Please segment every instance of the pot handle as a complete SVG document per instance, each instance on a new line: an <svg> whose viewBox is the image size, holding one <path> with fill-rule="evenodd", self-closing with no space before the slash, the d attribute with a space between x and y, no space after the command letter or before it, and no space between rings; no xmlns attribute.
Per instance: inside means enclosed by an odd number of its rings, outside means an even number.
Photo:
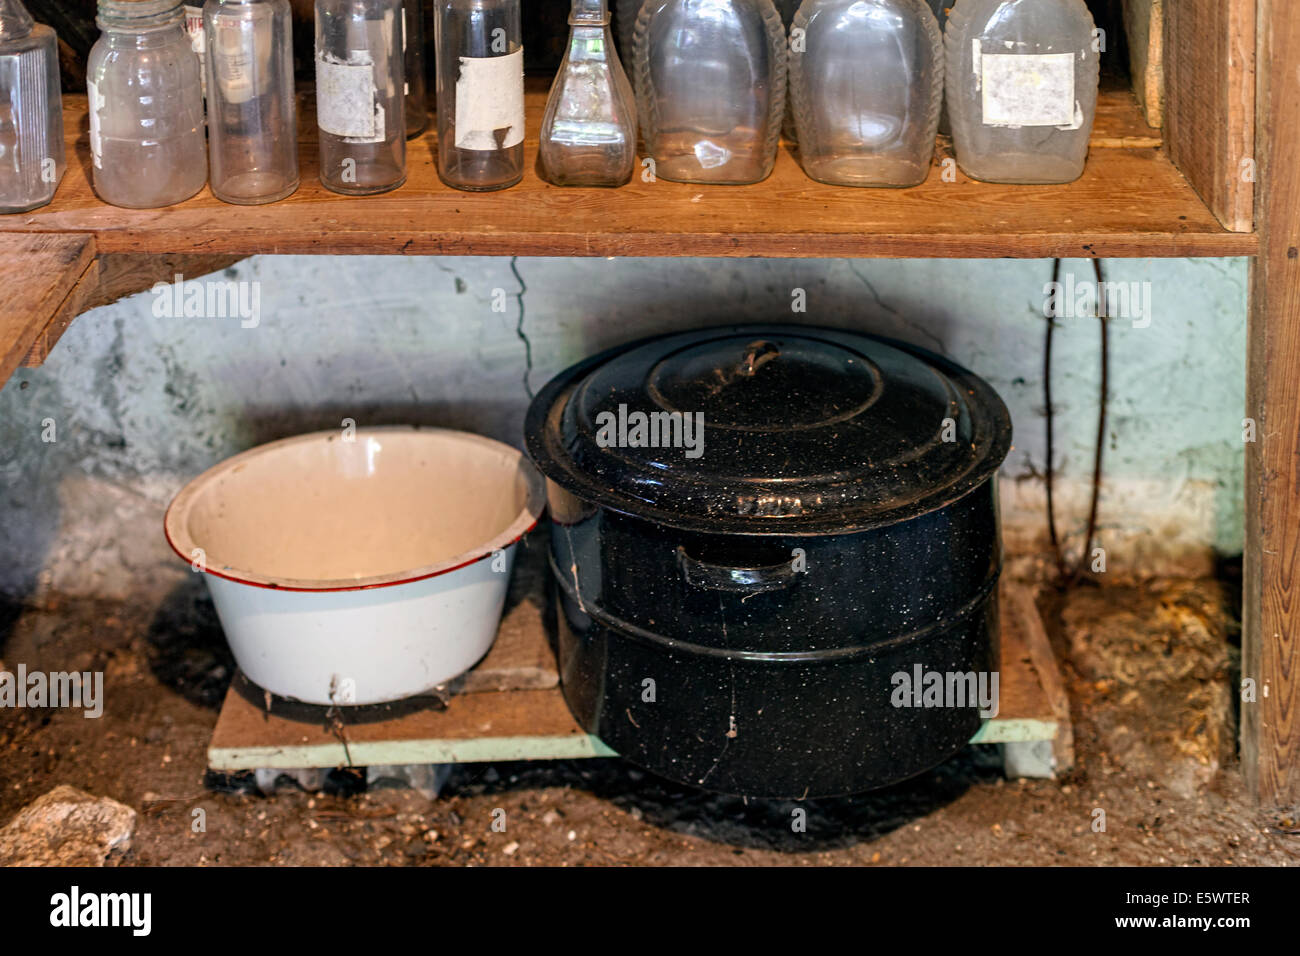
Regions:
<svg viewBox="0 0 1300 956"><path fill-rule="evenodd" d="M792 561L765 567L731 567L714 564L694 558L687 554L684 548L679 546L676 551L677 561L688 584L697 588L747 594L752 594L783 590L793 585L797 576Z"/></svg>

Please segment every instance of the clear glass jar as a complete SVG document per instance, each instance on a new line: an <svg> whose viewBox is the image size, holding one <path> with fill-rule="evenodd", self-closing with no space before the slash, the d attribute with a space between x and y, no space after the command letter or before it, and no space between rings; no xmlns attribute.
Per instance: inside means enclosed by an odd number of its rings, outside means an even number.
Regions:
<svg viewBox="0 0 1300 956"><path fill-rule="evenodd" d="M25 212L50 203L66 169L59 66L56 34L50 27L35 23L19 0L0 0L0 214Z"/></svg>
<svg viewBox="0 0 1300 956"><path fill-rule="evenodd" d="M421 0L403 0L405 75L406 136L408 140L418 137L428 128L429 122L425 59L426 38L424 8Z"/></svg>
<svg viewBox="0 0 1300 956"><path fill-rule="evenodd" d="M320 132L320 180L327 189L344 194L365 195L386 192L400 187L406 181L405 78L402 0L316 0L316 73L317 119Z"/></svg>
<svg viewBox="0 0 1300 956"><path fill-rule="evenodd" d="M790 57L790 94L797 129L801 163L811 179L835 185L908 187L924 182L931 168L943 96L943 37L926 0L805 0L794 17L794 29L803 31L802 42L792 45Z"/></svg>
<svg viewBox="0 0 1300 956"><path fill-rule="evenodd" d="M613 45L607 0L572 0L569 45L551 89L540 134L540 156L544 178L558 185L589 186L619 186L629 181L635 168L637 127L633 92Z"/></svg>
<svg viewBox="0 0 1300 956"><path fill-rule="evenodd" d="M436 0L435 31L437 81L436 86L440 177L449 185L462 190L485 191L510 187L523 176L525 123L523 73L523 47L520 0Z"/></svg>
<svg viewBox="0 0 1300 956"><path fill-rule="evenodd" d="M185 31L183 6L174 0L99 0L97 21L102 33L90 52L87 67L94 191L107 203L130 208L155 208L175 204L195 195L207 182L207 157L199 60Z"/></svg>
<svg viewBox="0 0 1300 956"><path fill-rule="evenodd" d="M1084 0L955 0L946 29L947 85L948 106L957 161L962 170L974 179L1003 183L1047 184L1072 182L1083 173L1096 109L1100 59L1093 47L1094 22Z"/></svg>
<svg viewBox="0 0 1300 956"><path fill-rule="evenodd" d="M213 194L225 202L245 205L274 202L293 193L299 186L296 107L293 66L291 9L287 0L207 0L204 9L208 105L210 178Z"/></svg>
<svg viewBox="0 0 1300 956"><path fill-rule="evenodd" d="M767 178L775 162L785 104L787 66L786 33L772 0L645 0L638 17L635 36L635 85L646 148L655 161L655 175L669 180L695 183L750 184Z"/></svg>

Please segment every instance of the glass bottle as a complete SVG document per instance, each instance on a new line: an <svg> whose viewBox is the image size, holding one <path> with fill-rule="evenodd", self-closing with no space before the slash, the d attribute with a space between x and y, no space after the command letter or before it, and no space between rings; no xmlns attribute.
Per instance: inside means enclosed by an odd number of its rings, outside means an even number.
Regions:
<svg viewBox="0 0 1300 956"><path fill-rule="evenodd" d="M35 23L19 0L0 0L0 214L25 212L50 203L66 169L59 67L56 34L50 27Z"/></svg>
<svg viewBox="0 0 1300 956"><path fill-rule="evenodd" d="M699 183L748 184L764 180L772 171L778 146L785 103L787 65L786 34L772 0L645 0L638 17L635 35L635 84L646 147L655 162L655 175L668 180Z"/></svg>
<svg viewBox="0 0 1300 956"><path fill-rule="evenodd" d="M439 173L444 182L455 188L473 191L499 190L516 184L523 177L525 128L522 30L520 0L437 0L435 23Z"/></svg>
<svg viewBox="0 0 1300 956"><path fill-rule="evenodd" d="M207 0L204 8L207 81L210 178L213 194L225 202L248 205L273 202L292 194L299 186L296 108L293 67L291 10L287 0Z"/></svg>
<svg viewBox="0 0 1300 956"><path fill-rule="evenodd" d="M792 45L790 56L790 94L797 128L801 163L811 179L835 185L907 187L924 182L931 167L943 95L943 37L926 0L804 0L794 19L794 29L803 31L802 43Z"/></svg>
<svg viewBox="0 0 1300 956"><path fill-rule="evenodd" d="M155 208L175 204L195 195L207 182L207 157L199 60L184 29L184 11L178 0L99 0L97 21L102 33L90 52L87 66L90 133L94 191L107 203L130 208Z"/></svg>
<svg viewBox="0 0 1300 956"><path fill-rule="evenodd" d="M1093 48L1094 21L1084 0L955 0L945 33L948 105L957 163L971 178L993 182L1039 184L1064 183L1077 179L1084 170L1096 107L1100 58Z"/></svg>
<svg viewBox="0 0 1300 956"><path fill-rule="evenodd" d="M540 155L544 177L558 185L591 186L619 186L630 180L635 166L637 128L633 93L613 44L606 0L572 0L569 47L551 88L540 135Z"/></svg>
<svg viewBox="0 0 1300 956"><path fill-rule="evenodd" d="M327 189L347 195L369 195L397 189L406 181L405 70L402 48L403 19L402 0L316 0L316 74L317 120L320 133L320 180Z"/></svg>
<svg viewBox="0 0 1300 956"><path fill-rule="evenodd" d="M403 36L405 59L405 78L406 136L408 140L420 136L428 127L428 109L425 58L426 36L423 0L403 0L403 8L405 31Z"/></svg>

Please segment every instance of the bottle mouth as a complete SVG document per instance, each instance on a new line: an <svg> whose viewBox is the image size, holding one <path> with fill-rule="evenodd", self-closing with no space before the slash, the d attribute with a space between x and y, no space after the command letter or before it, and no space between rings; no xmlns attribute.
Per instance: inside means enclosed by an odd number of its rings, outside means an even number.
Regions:
<svg viewBox="0 0 1300 956"><path fill-rule="evenodd" d="M184 19L183 4L177 0L98 0L97 23L101 28L140 27L152 27L168 25Z"/></svg>

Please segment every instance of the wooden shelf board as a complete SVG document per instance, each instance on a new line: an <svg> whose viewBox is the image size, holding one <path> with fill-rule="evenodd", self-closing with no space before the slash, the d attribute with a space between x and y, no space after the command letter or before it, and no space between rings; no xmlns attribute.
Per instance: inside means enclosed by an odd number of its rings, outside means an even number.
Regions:
<svg viewBox="0 0 1300 956"><path fill-rule="evenodd" d="M312 95L300 94L302 186L293 197L271 206L239 207L220 203L207 189L187 202L162 210L125 210L103 204L92 193L85 97L68 97L64 106L72 161L54 204L32 213L0 218L0 232L72 232L93 234L101 254L438 254L560 256L934 257L982 258L1071 256L1156 257L1254 255L1256 236L1225 231L1159 147L1160 132L1147 126L1131 91L1107 90L1102 95L1088 169L1080 181L1062 187L1005 186L975 182L958 173L955 182L943 182L943 149L925 185L905 190L836 188L813 183L785 145L770 179L754 186L722 187L635 180L620 189L559 188L543 182L535 172L537 131L546 97L546 80L529 79L527 171L521 185L497 193L473 194L452 190L437 178L433 132L409 143L409 182L393 193L368 198L342 197L319 185Z"/></svg>

